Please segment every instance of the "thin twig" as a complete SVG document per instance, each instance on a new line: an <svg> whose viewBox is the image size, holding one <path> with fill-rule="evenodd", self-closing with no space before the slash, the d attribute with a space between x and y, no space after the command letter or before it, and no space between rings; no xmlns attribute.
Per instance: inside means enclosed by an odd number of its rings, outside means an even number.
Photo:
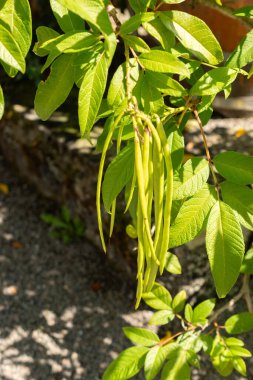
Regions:
<svg viewBox="0 0 253 380"><path fill-rule="evenodd" d="M204 145L205 151L206 151L206 155L212 175L217 193L218 197L219 200L220 198L219 191L220 187L219 182L214 170L214 167L210 153L207 143L206 137L205 135L203 126L199 116L199 114L196 108L196 106L193 106L192 110L200 129Z"/></svg>
<svg viewBox="0 0 253 380"><path fill-rule="evenodd" d="M186 102L185 107L184 105L184 109L178 120L176 124L178 129L179 127L180 129L181 124L186 113L189 109L189 105L191 101L191 99L193 98L189 97Z"/></svg>

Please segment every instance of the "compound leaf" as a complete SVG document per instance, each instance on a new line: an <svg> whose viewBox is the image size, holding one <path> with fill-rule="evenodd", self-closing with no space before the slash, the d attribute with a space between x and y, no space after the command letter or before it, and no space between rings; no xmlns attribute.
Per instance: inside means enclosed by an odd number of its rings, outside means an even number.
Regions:
<svg viewBox="0 0 253 380"><path fill-rule="evenodd" d="M244 254L244 243L243 236L238 219L236 217L232 209L227 205L221 201L217 201L210 213L207 224L206 243L207 252L212 273L217 293L220 298L224 298L232 288L236 281L240 272L240 269Z"/></svg>

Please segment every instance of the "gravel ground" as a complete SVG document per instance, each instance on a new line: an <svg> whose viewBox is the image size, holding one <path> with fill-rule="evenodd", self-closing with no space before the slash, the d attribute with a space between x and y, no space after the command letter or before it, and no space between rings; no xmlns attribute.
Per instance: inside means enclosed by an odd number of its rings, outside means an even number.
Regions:
<svg viewBox="0 0 253 380"><path fill-rule="evenodd" d="M124 325L145 326L152 312L144 308L134 312L134 300L135 282L123 270L121 271L95 247L87 241L76 241L68 245L48 236L48 226L41 221L40 215L53 206L38 196L33 190L23 183L10 170L0 155L0 183L8 184L9 194L0 193L0 371L0 380L100 380L105 366L123 349L130 343L124 337L121 330ZM214 292L201 237L198 244L192 245L178 251L183 263L185 274L181 280L175 277L169 280L162 279L174 293L182 288L186 289L192 303L196 302L196 297L214 296ZM215 380L220 379L205 359L202 371L193 374L192 380ZM248 336L248 347L252 349L252 337ZM238 380L242 377L234 375L229 380ZM135 379L143 380L143 375L138 375Z"/></svg>
<svg viewBox="0 0 253 380"><path fill-rule="evenodd" d="M124 273L119 273L105 256L90 244L84 241L78 241L65 245L59 241L48 236L48 228L40 219L40 215L48 207L48 203L41 199L29 188L10 173L1 157L0 162L0 182L9 185L9 194L0 194L0 364L0 380L77 380L81 379L94 380L101 378L102 371L115 355L129 344L120 331L123 325L144 325L151 314L150 310L134 312L134 285Z"/></svg>

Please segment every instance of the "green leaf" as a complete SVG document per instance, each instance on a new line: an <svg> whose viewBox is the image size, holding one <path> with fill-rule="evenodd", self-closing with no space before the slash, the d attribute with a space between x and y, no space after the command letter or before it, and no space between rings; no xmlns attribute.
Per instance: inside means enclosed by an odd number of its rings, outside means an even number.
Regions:
<svg viewBox="0 0 253 380"><path fill-rule="evenodd" d="M189 159L174 177L174 186L173 199L177 200L192 196L202 188L206 182L209 176L209 168L208 161L199 157L192 158L194 159Z"/></svg>
<svg viewBox="0 0 253 380"><path fill-rule="evenodd" d="M124 333L129 340L138 345L144 346L148 347L156 345L160 340L157 334L156 334L152 331L146 329L140 328L128 327L122 328Z"/></svg>
<svg viewBox="0 0 253 380"><path fill-rule="evenodd" d="M240 43L231 54L226 62L226 66L232 68L237 69L242 68L253 61L253 30L252 30L248 33L247 33Z"/></svg>
<svg viewBox="0 0 253 380"><path fill-rule="evenodd" d="M157 375L161 369L166 358L167 354L166 349L165 351L164 347L158 346L154 346L148 353L146 357L144 367L145 375L145 379L148 380L153 380Z"/></svg>
<svg viewBox="0 0 253 380"><path fill-rule="evenodd" d="M72 63L73 61L73 55L63 55L58 58L55 61L52 65L50 74L45 82L41 81L36 92L35 101L35 110L39 117L43 120L47 120L58 107L65 101L69 94L73 86L74 82L74 76Z"/></svg>
<svg viewBox="0 0 253 380"><path fill-rule="evenodd" d="M4 112L4 108L5 104L4 103L4 96L3 91L1 85L0 86L0 120L2 119Z"/></svg>
<svg viewBox="0 0 253 380"><path fill-rule="evenodd" d="M209 216L207 224L206 243L207 252L212 273L214 280L217 293L220 298L224 298L232 288L236 281L240 272L240 269L244 254L244 241L240 225L232 209L227 205L221 201L217 201L213 207Z"/></svg>
<svg viewBox="0 0 253 380"><path fill-rule="evenodd" d="M233 356L249 357L253 356L252 355L249 350L245 349L244 347L236 346L231 346L230 348L230 352L231 352Z"/></svg>
<svg viewBox="0 0 253 380"><path fill-rule="evenodd" d="M167 290L162 286L156 283L153 287L151 291L146 293L143 293L143 299L147 305L148 305L152 308L158 310L171 310L171 306L172 298L168 290Z"/></svg>
<svg viewBox="0 0 253 380"><path fill-rule="evenodd" d="M224 152L217 155L213 160L216 167L219 173L228 180L234 183L242 185L253 184L253 156L248 156L237 152L229 151L228 152Z"/></svg>
<svg viewBox="0 0 253 380"><path fill-rule="evenodd" d="M170 53L164 51L158 50L152 50L147 53L143 53L139 56L139 60L145 69L156 72L170 73L182 75L189 76L189 72L184 63Z"/></svg>
<svg viewBox="0 0 253 380"><path fill-rule="evenodd" d="M169 50L174 46L175 42L175 38L173 33L166 28L159 18L155 18L155 19L148 22L143 22L143 26L146 31L160 43L163 48L164 49L168 51Z"/></svg>
<svg viewBox="0 0 253 380"><path fill-rule="evenodd" d="M243 261L240 271L241 273L252 274L253 274L253 248L251 248L246 254Z"/></svg>
<svg viewBox="0 0 253 380"><path fill-rule="evenodd" d="M187 95L187 90L178 82L167 75L163 73L160 73L149 71L146 72L146 77L149 81L152 86L158 90L166 95L170 95L176 97L182 97Z"/></svg>
<svg viewBox="0 0 253 380"><path fill-rule="evenodd" d="M111 208L112 203L127 184L131 179L133 175L134 169L134 148L133 144L128 144L113 160L108 167L106 171L102 187L103 202L106 209L109 213Z"/></svg>
<svg viewBox="0 0 253 380"><path fill-rule="evenodd" d="M241 312L243 313L236 314L226 320L225 325L226 332L230 334L239 334L248 332L252 330L253 328L253 313L251 312Z"/></svg>
<svg viewBox="0 0 253 380"><path fill-rule="evenodd" d="M160 17L165 26L174 33L184 47L188 50L199 59L209 63L215 65L223 61L223 55L222 50L217 40L207 25L203 21L196 17L184 12L178 11L172 11L170 12L161 12Z"/></svg>
<svg viewBox="0 0 253 380"><path fill-rule="evenodd" d="M190 92L190 95L206 96L215 95L221 91L225 89L236 79L238 72L233 69L226 67L222 67L220 68L216 68L211 70L206 73L195 83Z"/></svg>
<svg viewBox="0 0 253 380"><path fill-rule="evenodd" d="M146 76L147 75L143 75L142 77L141 86L141 102L143 106L145 114L162 114L164 107L164 101L162 96L160 92L150 84L150 82Z"/></svg>
<svg viewBox="0 0 253 380"><path fill-rule="evenodd" d="M145 13L139 13L126 20L121 26L120 29L120 34L123 35L135 32L143 22L148 22L152 20L156 17L154 12L147 12Z"/></svg>
<svg viewBox="0 0 253 380"><path fill-rule="evenodd" d="M241 375L246 377L247 375L247 371L245 361L241 358L234 358L233 363L234 369L241 374Z"/></svg>
<svg viewBox="0 0 253 380"><path fill-rule="evenodd" d="M90 33L85 31L83 32L70 31L63 35L58 36L52 40L47 41L41 44L40 48L49 51L54 50L59 53L78 53L88 49L93 48L94 50L95 44L99 42L99 38Z"/></svg>
<svg viewBox="0 0 253 380"><path fill-rule="evenodd" d="M185 307L185 319L189 322L191 323L192 322L193 314L193 310L190 304L187 304Z"/></svg>
<svg viewBox="0 0 253 380"><path fill-rule="evenodd" d="M240 222L244 227L252 231L253 231L253 191L247 187L231 183L226 181L221 184L222 195L224 202L228 204L237 214Z"/></svg>
<svg viewBox="0 0 253 380"><path fill-rule="evenodd" d="M187 362L187 358L186 353L183 349L179 349L177 353L170 357L168 362L165 366L162 373L161 380L190 380L190 368Z"/></svg>
<svg viewBox="0 0 253 380"><path fill-rule="evenodd" d="M124 63L119 66L114 75L110 83L108 94L107 98L109 106L113 107L117 107L126 97L126 84L125 80L126 74L126 64ZM130 73L129 88L131 92L135 86L139 76L139 68L138 64L135 59L130 59L129 63L130 65Z"/></svg>
<svg viewBox="0 0 253 380"><path fill-rule="evenodd" d="M29 50L31 44L32 38L32 28L31 13L29 4L28 0L5 0L0 7L0 23L8 29L16 43L19 47L24 57L26 56ZM2 41L2 31L1 34L1 43Z"/></svg>
<svg viewBox="0 0 253 380"><path fill-rule="evenodd" d="M129 3L131 7L134 11L136 13L142 12L146 10L149 5L150 1L151 0L129 0Z"/></svg>
<svg viewBox="0 0 253 380"><path fill-rule="evenodd" d="M242 346L240 347L244 346L244 342L242 340L232 337L228 337L230 338L226 338L226 344L228 347L233 346Z"/></svg>
<svg viewBox="0 0 253 380"><path fill-rule="evenodd" d="M25 71L25 61L24 56L20 48L15 39L6 27L0 24L0 34L1 38L0 43L0 60L2 61L13 68L24 73Z"/></svg>
<svg viewBox="0 0 253 380"><path fill-rule="evenodd" d="M159 310L158 312L154 313L150 320L149 319L149 324L159 326L167 324L173 320L175 316L174 312L171 310Z"/></svg>
<svg viewBox="0 0 253 380"><path fill-rule="evenodd" d="M109 35L113 33L112 27L109 18L102 0L81 0L77 1L69 0L57 0L60 4L74 13L78 15L88 22L94 25L103 32L107 35Z"/></svg>
<svg viewBox="0 0 253 380"><path fill-rule="evenodd" d="M131 35L123 35L123 40L126 42L128 46L137 52L141 53L150 51L150 48L145 41L141 38L137 36Z"/></svg>
<svg viewBox="0 0 253 380"><path fill-rule="evenodd" d="M71 12L65 7L58 2L58 0L50 0L50 4L56 19L63 32L67 33L68 32L74 30L80 30L84 28L84 22L81 17L80 17L76 14Z"/></svg>
<svg viewBox="0 0 253 380"><path fill-rule="evenodd" d="M182 290L175 296L172 303L172 307L175 314L179 313L180 312L184 309L185 304L187 295L185 291L183 290Z"/></svg>
<svg viewBox="0 0 253 380"><path fill-rule="evenodd" d="M139 347L132 347L127 349L120 353L120 354L109 366L106 370L101 380L125 380L130 378L137 374L141 369L144 365L145 357L149 349L145 347L137 346Z"/></svg>
<svg viewBox="0 0 253 380"><path fill-rule="evenodd" d="M45 56L49 54L48 50L44 49L41 49L40 46L47 41L52 40L60 36L59 33L52 29L48 27L41 26L36 29L36 33L38 42L35 45L33 50L35 53L37 55L41 57Z"/></svg>
<svg viewBox="0 0 253 380"><path fill-rule="evenodd" d="M166 271L173 274L178 275L182 273L182 268L178 258L176 255L169 252L167 252L165 266Z"/></svg>
<svg viewBox="0 0 253 380"><path fill-rule="evenodd" d="M196 324L200 323L201 324L205 324L206 322L206 318L210 315L213 310L215 306L215 299L210 299L206 300L197 305L193 310L193 312L192 323Z"/></svg>
<svg viewBox="0 0 253 380"><path fill-rule="evenodd" d="M192 197L184 202L177 215L171 227L170 234L170 247L179 246L188 242L192 240L202 231L205 226L205 221L208 216L210 211L216 200L216 196L214 188L208 185L206 185Z"/></svg>
<svg viewBox="0 0 253 380"><path fill-rule="evenodd" d="M79 106L79 112L78 110L81 134L82 136L89 133L96 119L100 106L105 89L107 80L108 69L107 60L104 52L98 59L95 65L88 70L85 75L82 82L79 94L78 104Z"/></svg>
<svg viewBox="0 0 253 380"><path fill-rule="evenodd" d="M212 363L215 368L220 375L224 377L226 377L230 375L232 373L233 369L233 361L229 358L225 357L225 356L221 354L219 355L218 355L213 358L212 359Z"/></svg>

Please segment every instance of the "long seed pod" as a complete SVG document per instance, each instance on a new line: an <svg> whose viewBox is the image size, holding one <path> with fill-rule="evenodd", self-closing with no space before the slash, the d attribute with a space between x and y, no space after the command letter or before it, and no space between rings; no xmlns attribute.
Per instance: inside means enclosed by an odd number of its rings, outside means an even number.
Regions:
<svg viewBox="0 0 253 380"><path fill-rule="evenodd" d="M152 239L149 225L147 212L148 206L145 195L144 182L145 184L144 175L142 162L142 158L138 128L138 126L135 118L133 116L133 122L135 133L135 167L137 180L138 190L138 196L139 198L142 211L145 230L149 246L151 253L151 255L158 265L159 265L159 261L156 257Z"/></svg>
<svg viewBox="0 0 253 380"><path fill-rule="evenodd" d="M134 169L134 173L132 179L131 185L128 198L126 206L124 213L126 213L128 210L132 201L134 193L136 182L136 176L135 167Z"/></svg>
<svg viewBox="0 0 253 380"><path fill-rule="evenodd" d="M102 244L102 246L105 252L106 252L106 246L104 238L103 228L102 224L101 207L101 192L103 173L105 162L106 154L108 149L115 129L121 120L125 112L125 110L119 114L114 123L112 119L112 123L108 134L105 141L103 148L99 167L97 183L96 198L97 217L100 236Z"/></svg>
<svg viewBox="0 0 253 380"><path fill-rule="evenodd" d="M156 257L160 256L161 245L162 243L163 219L163 211L164 189L164 162L162 146L160 138L158 133L155 127L149 118L145 115L141 113L140 117L148 126L152 134L153 140L153 157L150 159L153 163L153 184L152 186L154 190L154 205L155 227L155 235L154 246ZM147 266L146 273L144 280L144 291L150 291L155 281L158 269L158 265L154 262L153 262ZM153 193L152 196L153 199Z"/></svg>
<svg viewBox="0 0 253 380"><path fill-rule="evenodd" d="M116 199L112 202L111 211L110 228L109 233L109 237L111 237L113 233L114 225L115 221L116 209ZM122 139L122 135L124 127L124 124L122 124L119 129L119 131L117 141L117 154L121 153L120 152Z"/></svg>
<svg viewBox="0 0 253 380"><path fill-rule="evenodd" d="M149 188L149 155L150 151L149 134L148 130L145 127L144 131L143 146L142 153L142 157L143 175L144 179L143 183L147 208L147 219L149 228L149 232L151 228L151 222L149 212L148 213L149 196L148 192ZM144 249L147 262L151 257L151 253L150 249L147 235L145 225L143 225L144 231L143 235L144 237Z"/></svg>
<svg viewBox="0 0 253 380"><path fill-rule="evenodd" d="M144 243L143 230L143 217L140 202L138 199L137 214L137 225L138 245L138 255L137 264L138 268L137 277L138 279L138 276L143 274L145 261Z"/></svg>
<svg viewBox="0 0 253 380"><path fill-rule="evenodd" d="M167 176L166 192L165 196L164 217L164 222L162 238L162 243L160 255L159 257L160 261L160 273L162 274L164 269L166 258L167 251L169 246L170 229L171 211L172 207L173 185L173 169L170 151L165 132L162 124L159 117L156 115L157 130L161 140L163 149L166 168Z"/></svg>

